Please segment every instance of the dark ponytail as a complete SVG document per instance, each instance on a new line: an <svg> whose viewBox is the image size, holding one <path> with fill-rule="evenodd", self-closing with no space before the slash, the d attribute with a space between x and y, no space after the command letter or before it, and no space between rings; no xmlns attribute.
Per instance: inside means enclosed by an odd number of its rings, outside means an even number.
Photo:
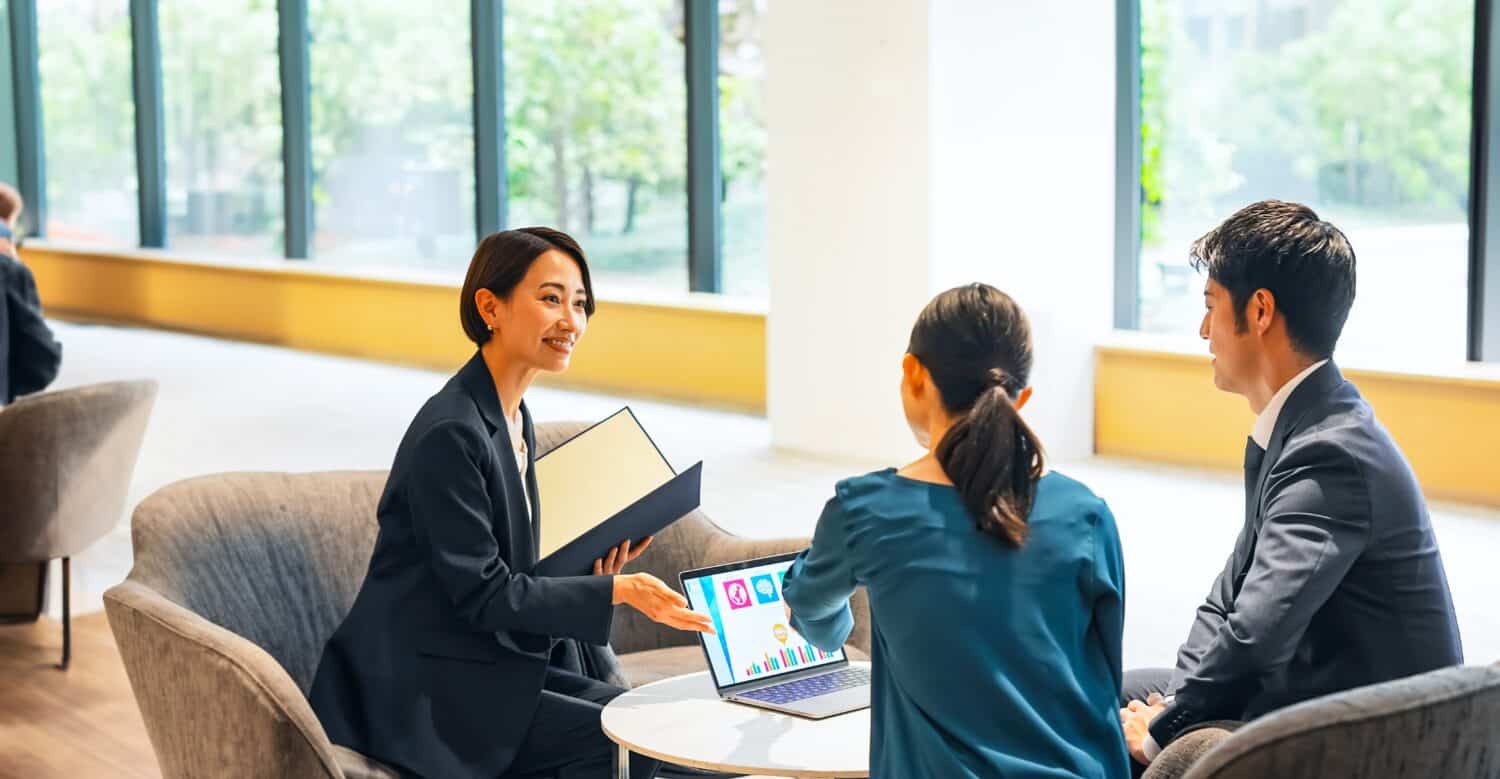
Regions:
<svg viewBox="0 0 1500 779"><path fill-rule="evenodd" d="M930 373L948 413L958 416L933 453L982 531L994 534L1015 548L1025 541L1028 520L1044 465L1041 443L1019 414L1013 403L1026 386L1033 356L1029 324L1019 306L1008 295L988 285L972 284L939 294L923 311L913 329L908 350Z"/></svg>

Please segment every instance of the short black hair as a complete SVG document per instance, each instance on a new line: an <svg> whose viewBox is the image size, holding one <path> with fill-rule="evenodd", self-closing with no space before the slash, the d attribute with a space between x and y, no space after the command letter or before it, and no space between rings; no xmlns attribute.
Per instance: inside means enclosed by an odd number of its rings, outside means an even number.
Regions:
<svg viewBox="0 0 1500 779"><path fill-rule="evenodd" d="M1191 265L1227 290L1235 309L1237 327L1241 333L1248 327L1246 308L1253 293L1264 288L1273 296L1278 311L1285 317L1287 331L1295 350L1316 360L1331 357L1353 304L1356 286L1356 256L1344 233L1303 204L1266 199L1242 208L1193 244Z"/></svg>
<svg viewBox="0 0 1500 779"><path fill-rule="evenodd" d="M523 279L537 258L549 251L558 250L571 257L578 264L585 291L585 313L592 318L595 311L595 301L588 265L582 249L575 239L561 231L545 227L527 227L493 233L480 242L471 260L461 294L460 307L461 324L468 338L481 347L492 335L478 310L474 297L479 289L487 289L502 299L507 298Z"/></svg>

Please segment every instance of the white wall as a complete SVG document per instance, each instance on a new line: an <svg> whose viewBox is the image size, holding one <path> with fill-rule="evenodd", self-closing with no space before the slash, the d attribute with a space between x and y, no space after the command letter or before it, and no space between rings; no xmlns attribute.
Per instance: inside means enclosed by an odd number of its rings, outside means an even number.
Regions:
<svg viewBox="0 0 1500 779"><path fill-rule="evenodd" d="M935 292L967 281L987 281L1014 295L1031 315L1036 338L1035 399L1026 412L1054 456L1079 457L1092 451L1092 343L1111 326L1113 220L1114 18L1108 7L1085 13L1072 4L981 0L900 0L875 4L812 0L773 4L768 12L769 240L768 408L774 446L818 454L899 463L917 452L900 416L898 364L915 314Z"/></svg>
<svg viewBox="0 0 1500 779"><path fill-rule="evenodd" d="M901 418L898 394L899 366L911 321L927 298L929 241L928 37L926 0L892 0L876 3L853 0L774 2L768 11L768 236L771 293L768 326L768 406L774 446L849 457L885 457L916 450Z"/></svg>

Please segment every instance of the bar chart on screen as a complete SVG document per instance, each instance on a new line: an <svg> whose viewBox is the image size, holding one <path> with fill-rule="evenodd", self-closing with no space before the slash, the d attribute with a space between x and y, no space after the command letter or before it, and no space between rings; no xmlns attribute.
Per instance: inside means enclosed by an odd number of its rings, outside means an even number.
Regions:
<svg viewBox="0 0 1500 779"><path fill-rule="evenodd" d="M809 643L794 647L784 648L774 653L766 653L762 661L751 664L745 668L744 674L745 678L751 678L770 672L785 670L812 663L825 661L835 656L818 649Z"/></svg>

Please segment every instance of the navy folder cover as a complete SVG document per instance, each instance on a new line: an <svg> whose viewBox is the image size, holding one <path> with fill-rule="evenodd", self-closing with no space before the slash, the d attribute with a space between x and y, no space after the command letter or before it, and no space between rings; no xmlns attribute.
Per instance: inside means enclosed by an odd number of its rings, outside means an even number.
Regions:
<svg viewBox="0 0 1500 779"><path fill-rule="evenodd" d="M594 560L606 557L611 549L627 539L634 543L659 532L700 506L702 465L700 461L539 561L533 569L533 574L541 576L572 576L592 574ZM595 424L551 450L556 451L594 428ZM578 489L588 489L587 475L582 473L577 481ZM634 413L627 407L616 413L629 413L634 419ZM663 456L669 470L674 470ZM540 518L546 522L545 514Z"/></svg>

